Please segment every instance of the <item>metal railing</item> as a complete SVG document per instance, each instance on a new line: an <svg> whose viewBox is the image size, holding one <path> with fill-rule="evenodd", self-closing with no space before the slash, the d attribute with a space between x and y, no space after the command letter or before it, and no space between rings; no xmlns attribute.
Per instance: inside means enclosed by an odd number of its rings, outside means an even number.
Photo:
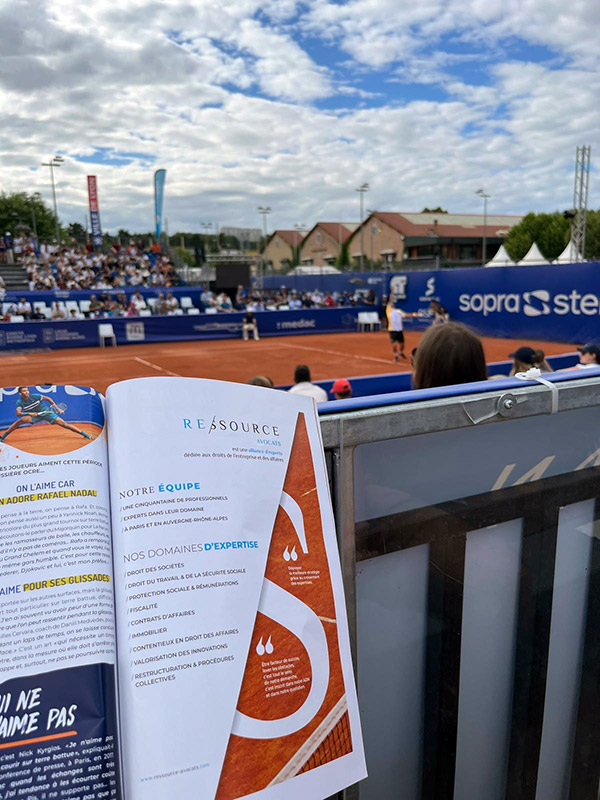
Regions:
<svg viewBox="0 0 600 800"><path fill-rule="evenodd" d="M600 775L600 589L600 435L594 429L600 408L600 377L578 377L549 388L542 386L495 388L484 394L431 399L321 417L321 427L331 481L367 757L369 778L344 793L345 800L501 800L596 800ZM553 412L553 393L558 392L558 412Z"/></svg>

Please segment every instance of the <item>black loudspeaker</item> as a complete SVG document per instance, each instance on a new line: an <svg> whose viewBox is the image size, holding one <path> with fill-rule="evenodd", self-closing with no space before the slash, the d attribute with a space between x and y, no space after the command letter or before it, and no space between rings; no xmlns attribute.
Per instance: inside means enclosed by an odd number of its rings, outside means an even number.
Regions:
<svg viewBox="0 0 600 800"><path fill-rule="evenodd" d="M216 266L216 274L215 287L217 291L232 289L237 289L238 284L247 287L250 285L250 265L239 263L228 263Z"/></svg>

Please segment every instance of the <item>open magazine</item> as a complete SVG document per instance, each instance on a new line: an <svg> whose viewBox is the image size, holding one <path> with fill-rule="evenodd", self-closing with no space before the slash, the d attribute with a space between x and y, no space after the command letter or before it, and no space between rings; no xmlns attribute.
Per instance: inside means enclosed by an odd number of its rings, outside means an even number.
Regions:
<svg viewBox="0 0 600 800"><path fill-rule="evenodd" d="M324 798L366 775L336 540L318 419L312 399L252 386L187 378L146 378L112 384L105 401L91 388L45 385L0 389L0 636L0 798L166 800L233 800L237 798Z"/></svg>

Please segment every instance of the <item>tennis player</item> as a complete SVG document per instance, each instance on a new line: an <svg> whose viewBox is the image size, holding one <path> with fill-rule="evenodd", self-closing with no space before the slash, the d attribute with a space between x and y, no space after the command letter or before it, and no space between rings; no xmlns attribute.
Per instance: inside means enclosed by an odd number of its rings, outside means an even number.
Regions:
<svg viewBox="0 0 600 800"><path fill-rule="evenodd" d="M388 319L388 328L394 356L394 362L398 363L400 357L406 360L406 356L404 352L405 343L403 329L403 323L404 313L399 308L395 308L390 297L386 310L386 314Z"/></svg>
<svg viewBox="0 0 600 800"><path fill-rule="evenodd" d="M29 388L21 385L18 389L20 398L16 405L16 413L18 418L8 429L5 433L0 436L0 441L5 441L8 435L17 428L25 424L33 425L42 422L48 422L53 425L58 425L82 436L86 439L91 440L91 436L87 433L61 419L59 415L64 413L54 402L50 397L35 393L30 393Z"/></svg>

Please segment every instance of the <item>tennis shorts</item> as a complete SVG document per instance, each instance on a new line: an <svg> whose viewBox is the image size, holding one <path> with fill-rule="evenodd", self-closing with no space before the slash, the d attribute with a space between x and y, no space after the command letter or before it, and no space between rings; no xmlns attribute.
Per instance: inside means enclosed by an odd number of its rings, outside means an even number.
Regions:
<svg viewBox="0 0 600 800"><path fill-rule="evenodd" d="M393 331L393 330L389 332L391 342L393 343L397 342L400 343L404 343L404 335L403 331Z"/></svg>
<svg viewBox="0 0 600 800"><path fill-rule="evenodd" d="M49 410L47 411L41 411L38 416L32 418L32 425L40 422L48 422L55 425L55 421L58 419L58 415L54 412Z"/></svg>

